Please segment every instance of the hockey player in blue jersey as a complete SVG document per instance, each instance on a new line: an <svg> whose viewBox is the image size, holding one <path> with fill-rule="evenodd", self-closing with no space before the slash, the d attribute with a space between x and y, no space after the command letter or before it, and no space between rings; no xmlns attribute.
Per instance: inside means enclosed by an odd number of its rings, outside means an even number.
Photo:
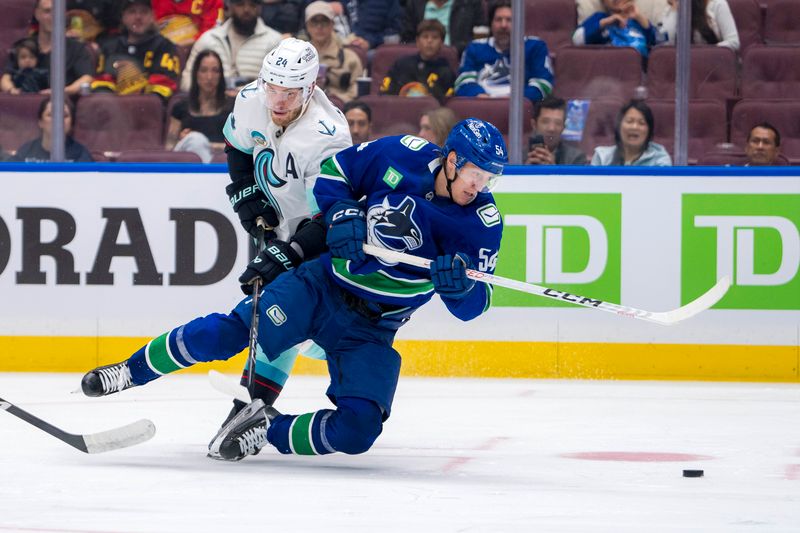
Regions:
<svg viewBox="0 0 800 533"><path fill-rule="evenodd" d="M437 292L450 312L461 320L471 320L490 308L491 285L477 284L466 275L467 268L493 273L502 234L502 222L489 189L508 161L502 136L493 125L476 119L468 119L455 125L442 149L416 136L388 137L346 149L324 162L313 192L326 220L328 252L281 275L264 289L258 304L260 315L258 343L269 358L309 338L325 350L331 381L326 393L336 407L298 415L281 414L257 398L225 425L210 448L210 457L235 461L260 451L268 442L284 454L362 453L370 448L390 414L400 369L400 355L391 347L396 331ZM113 381L112 393L159 378L152 362L171 360L175 368L199 362L230 358L247 346L252 299L246 297L230 314L212 314L192 321L159 336L122 363L95 370L98 380ZM367 243L432 259L431 269L387 263L365 254L362 245Z"/></svg>

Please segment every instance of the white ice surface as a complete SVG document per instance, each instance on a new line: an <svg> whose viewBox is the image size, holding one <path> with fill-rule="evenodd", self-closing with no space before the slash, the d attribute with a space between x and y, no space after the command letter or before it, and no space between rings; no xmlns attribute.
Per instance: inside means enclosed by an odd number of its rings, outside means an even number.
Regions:
<svg viewBox="0 0 800 533"><path fill-rule="evenodd" d="M85 455L6 413L0 413L0 531L50 532L229 532L552 532L800 532L800 385L764 384L506 380L401 379L392 414L375 446L363 456L283 457L271 448L239 463L216 462L205 457L207 442L229 410L229 401L210 388L202 375L171 376L109 398L91 399L71 393L81 377L74 374L0 374L0 396L72 433L93 433L147 417L159 428L153 440L132 448L96 455ZM277 407L286 412L299 413L330 406L322 394L327 381L314 377L292 377ZM710 458L672 461L599 461L568 458L567 453L616 452L691 454ZM682 478L684 468L704 469L704 478Z"/></svg>

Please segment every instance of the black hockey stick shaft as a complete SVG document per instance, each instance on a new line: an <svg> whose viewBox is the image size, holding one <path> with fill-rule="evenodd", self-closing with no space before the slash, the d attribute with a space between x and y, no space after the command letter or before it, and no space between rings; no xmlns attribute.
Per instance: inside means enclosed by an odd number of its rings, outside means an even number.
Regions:
<svg viewBox="0 0 800 533"><path fill-rule="evenodd" d="M259 303L262 281L260 277L253 281L253 292L251 322L249 334L248 361L247 388L252 399L254 390L257 349L257 341L259 318L258 305ZM257 226L259 229L257 243L257 255L264 251L266 231L270 230L263 218L259 217L256 221Z"/></svg>
<svg viewBox="0 0 800 533"><path fill-rule="evenodd" d="M77 449L85 453L89 453L83 436L68 433L35 416L5 400L0 397L0 408L38 428Z"/></svg>

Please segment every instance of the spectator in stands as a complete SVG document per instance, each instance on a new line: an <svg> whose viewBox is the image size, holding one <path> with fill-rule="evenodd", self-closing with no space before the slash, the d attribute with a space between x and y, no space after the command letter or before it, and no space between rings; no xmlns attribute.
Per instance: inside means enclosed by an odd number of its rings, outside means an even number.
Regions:
<svg viewBox="0 0 800 533"><path fill-rule="evenodd" d="M660 18L668 4L668 0L635 0L639 11L652 23L658 25ZM576 0L577 12L578 17L577 22L579 24L598 11L603 9L602 0Z"/></svg>
<svg viewBox="0 0 800 533"><path fill-rule="evenodd" d="M275 47L282 38L279 33L265 24L260 18L261 0L229 0L229 10L230 18L221 25L206 32L197 40L187 60L181 79L181 90L188 91L191 85L191 72L197 56L202 50L209 49L214 50L222 60L224 76L230 89L229 94L234 96L242 86L257 78L266 52Z"/></svg>
<svg viewBox="0 0 800 533"><path fill-rule="evenodd" d="M727 0L691 0L691 21L692 29L691 42L695 44L707 44L730 48L736 52L740 46L739 34ZM668 5L658 27L658 40L667 44L674 45L676 41L678 14L678 0L668 0Z"/></svg>
<svg viewBox="0 0 800 533"><path fill-rule="evenodd" d="M529 165L586 165L588 161L585 154L577 147L562 139L562 134L565 128L566 112L566 102L562 99L549 96L536 105L532 122L534 135L529 142L529 149L525 163Z"/></svg>
<svg viewBox="0 0 800 533"><path fill-rule="evenodd" d="M757 166L784 165L787 163L780 158L780 147L781 139L779 131L771 124L767 122L763 122L753 127L749 132L745 148L745 153L747 157L747 161L746 166Z"/></svg>
<svg viewBox="0 0 800 533"><path fill-rule="evenodd" d="M225 81L222 71L222 63L217 53L212 50L204 50L198 54L191 73L192 81L188 98L179 102L172 108L166 142L166 149L181 151L190 151L196 153L204 163L210 162L214 152L222 153L224 146L223 126L233 107L234 99L225 94Z"/></svg>
<svg viewBox="0 0 800 533"><path fill-rule="evenodd" d="M223 19L223 0L151 0L155 19L162 35L178 46L190 46L204 33L217 25Z"/></svg>
<svg viewBox="0 0 800 533"><path fill-rule="evenodd" d="M399 0L375 0L363 1L356 2L349 1L344 5L344 9L351 32L345 40L346 44L356 46L365 51L375 48L383 43L392 44L399 43L400 39L399 33L402 16L402 11Z"/></svg>
<svg viewBox="0 0 800 533"><path fill-rule="evenodd" d="M364 67L357 53L348 48L344 47L339 36L334 33L333 24L335 15L330 3L320 0L316 0L307 6L305 12L306 29L309 36L309 40L318 51L320 64L326 66L324 79L321 87L328 95L332 95L338 98L343 102L347 102L357 97L357 88L356 79L363 73Z"/></svg>
<svg viewBox="0 0 800 533"><path fill-rule="evenodd" d="M261 19L269 26L285 36L294 35L301 31L303 18L305 0L262 0Z"/></svg>
<svg viewBox="0 0 800 533"><path fill-rule="evenodd" d="M353 100L345 104L343 110L346 119L348 123L351 135L352 141L354 145L369 141L372 137L371 126L371 108L365 103L357 100Z"/></svg>
<svg viewBox="0 0 800 533"><path fill-rule="evenodd" d="M159 34L154 22L153 12L149 0L125 0L122 16L123 34L103 42L95 78L91 86L93 92L111 92L123 95L145 93L156 94L166 100L176 91L180 65L174 43Z"/></svg>
<svg viewBox="0 0 800 533"><path fill-rule="evenodd" d="M596 147L590 165L599 166L620 165L618 166L672 166L672 161L665 148L661 145L652 141L654 130L654 119L651 109L642 100L633 100L623 106L618 114L614 132L615 136L615 145Z"/></svg>
<svg viewBox="0 0 800 533"><path fill-rule="evenodd" d="M613 46L628 47L635 48L646 60L650 49L655 43L656 30L649 20L641 14L634 0L603 0L604 10L595 13L580 24L573 34L572 40L575 45L600 45L609 44Z"/></svg>
<svg viewBox="0 0 800 533"><path fill-rule="evenodd" d="M38 93L46 90L49 86L48 72L44 69L38 67L38 46L35 40L31 38L23 38L14 43L10 55L10 62L6 72L0 78L0 91L11 94L30 93Z"/></svg>
<svg viewBox="0 0 800 533"><path fill-rule="evenodd" d="M419 25L423 20L430 19L438 20L445 27L445 35L444 44L455 47L460 55L473 38L473 28L486 25L482 0L406 0L405 4L401 38L403 42L412 42L419 36L418 29Z"/></svg>
<svg viewBox="0 0 800 533"><path fill-rule="evenodd" d="M439 21L430 19L422 20L417 29L416 45L418 50L417 54L399 58L392 66L383 81L380 89L382 93L403 96L423 96L432 95L443 104L446 97L452 96L455 75L446 59L439 56L444 42L445 28Z"/></svg>
<svg viewBox="0 0 800 533"><path fill-rule="evenodd" d="M38 111L38 123L42 134L37 138L27 142L20 147L11 159L12 161L37 162L50 161L52 142L52 105L48 98L42 101ZM74 108L70 99L65 100L64 119L65 147L64 157L65 161L92 162L93 158L87 149L76 141L69 135L72 128L72 118L74 114Z"/></svg>
<svg viewBox="0 0 800 533"><path fill-rule="evenodd" d="M439 146L443 146L447 136L457 122L456 117L452 110L446 107L440 107L423 113L420 119L420 130L417 136L427 140Z"/></svg>
<svg viewBox="0 0 800 533"><path fill-rule="evenodd" d="M510 0L496 0L489 6L489 15L491 35L489 38L473 40L467 47L462 58L460 71L455 83L455 96L500 97L510 96L510 42L512 13ZM547 46L543 41L532 37L525 37L525 80L524 93L527 98L535 102L541 100L552 92L554 79Z"/></svg>
<svg viewBox="0 0 800 533"><path fill-rule="evenodd" d="M72 37L90 44L95 50L98 48L96 42L117 33L120 22L121 9L117 0L66 0L67 36Z"/></svg>
<svg viewBox="0 0 800 533"><path fill-rule="evenodd" d="M91 82L93 73L92 60L88 51L81 42L73 38L67 38L65 44L65 91L67 95L75 95L79 93L82 84ZM49 77L50 59L52 47L52 31L53 27L52 12L52 0L38 0L34 12L34 16L38 25L37 31L31 36L36 42L39 50L37 67L48 72L48 87L49 85ZM42 92L49 93L49 87Z"/></svg>

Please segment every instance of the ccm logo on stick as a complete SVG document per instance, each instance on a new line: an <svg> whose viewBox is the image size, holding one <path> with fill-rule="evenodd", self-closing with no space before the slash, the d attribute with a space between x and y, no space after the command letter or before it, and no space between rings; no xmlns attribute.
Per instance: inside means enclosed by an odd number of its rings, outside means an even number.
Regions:
<svg viewBox="0 0 800 533"><path fill-rule="evenodd" d="M588 304L598 308L604 301L589 298L565 292L558 291L548 288L543 291L545 295L556 299L560 299L585 305Z"/></svg>

